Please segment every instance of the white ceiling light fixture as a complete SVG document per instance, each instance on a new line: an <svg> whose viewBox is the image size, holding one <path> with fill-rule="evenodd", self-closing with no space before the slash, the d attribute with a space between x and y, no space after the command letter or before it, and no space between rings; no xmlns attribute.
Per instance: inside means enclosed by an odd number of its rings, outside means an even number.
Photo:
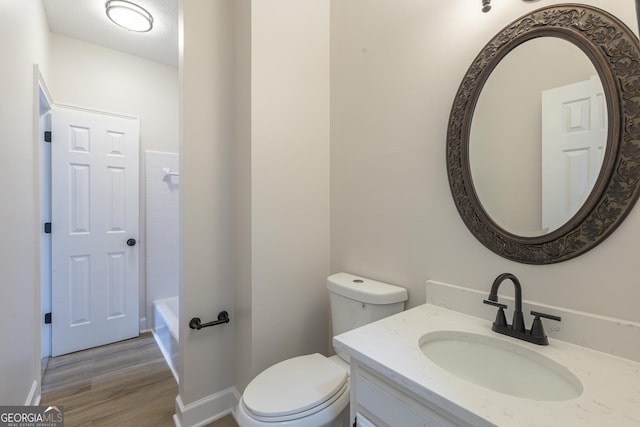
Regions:
<svg viewBox="0 0 640 427"><path fill-rule="evenodd" d="M109 0L106 4L106 13L110 20L116 24L130 31L141 32L149 32L153 27L153 17L148 11L134 3L124 0Z"/></svg>

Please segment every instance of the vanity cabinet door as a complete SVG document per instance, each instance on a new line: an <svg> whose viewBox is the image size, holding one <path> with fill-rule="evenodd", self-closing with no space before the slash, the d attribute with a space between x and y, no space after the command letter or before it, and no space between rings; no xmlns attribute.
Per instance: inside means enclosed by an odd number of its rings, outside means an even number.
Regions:
<svg viewBox="0 0 640 427"><path fill-rule="evenodd" d="M418 402L413 398L399 390L377 376L359 367L352 377L355 399L351 404L356 406L352 409L352 413L356 413L358 417L356 426L369 427L455 427L461 427L458 423Z"/></svg>

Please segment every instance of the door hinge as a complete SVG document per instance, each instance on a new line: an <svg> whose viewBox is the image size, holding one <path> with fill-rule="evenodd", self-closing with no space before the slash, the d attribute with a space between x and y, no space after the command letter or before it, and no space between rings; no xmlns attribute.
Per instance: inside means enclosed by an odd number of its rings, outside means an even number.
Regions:
<svg viewBox="0 0 640 427"><path fill-rule="evenodd" d="M47 324L51 324L52 322L52 314L51 312L44 314L44 323Z"/></svg>
<svg viewBox="0 0 640 427"><path fill-rule="evenodd" d="M48 222L44 223L44 233L49 234L51 233L51 226L52 228L51 222Z"/></svg>
<svg viewBox="0 0 640 427"><path fill-rule="evenodd" d="M52 142L52 132L50 131L45 131L44 134L44 141L50 143Z"/></svg>

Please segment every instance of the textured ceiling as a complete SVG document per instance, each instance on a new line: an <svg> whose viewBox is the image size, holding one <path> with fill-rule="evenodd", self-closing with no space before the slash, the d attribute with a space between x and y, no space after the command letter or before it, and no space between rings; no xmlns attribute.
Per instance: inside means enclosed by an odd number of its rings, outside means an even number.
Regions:
<svg viewBox="0 0 640 427"><path fill-rule="evenodd" d="M162 63L178 67L178 0L131 0L150 12L154 19L153 29L146 33L130 32L112 23L107 17L105 11L106 0L42 0L51 31L60 34L72 37Z"/></svg>

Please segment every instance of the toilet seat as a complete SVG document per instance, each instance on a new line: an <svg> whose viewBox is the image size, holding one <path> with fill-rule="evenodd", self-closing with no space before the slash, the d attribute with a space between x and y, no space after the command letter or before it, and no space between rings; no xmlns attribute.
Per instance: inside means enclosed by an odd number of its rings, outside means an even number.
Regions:
<svg viewBox="0 0 640 427"><path fill-rule="evenodd" d="M257 376L247 387L242 397L242 404L246 410L254 419L267 422L281 422L305 417L322 410L338 399L348 388L348 374L346 370L321 354L316 353L286 360L270 367Z"/></svg>

